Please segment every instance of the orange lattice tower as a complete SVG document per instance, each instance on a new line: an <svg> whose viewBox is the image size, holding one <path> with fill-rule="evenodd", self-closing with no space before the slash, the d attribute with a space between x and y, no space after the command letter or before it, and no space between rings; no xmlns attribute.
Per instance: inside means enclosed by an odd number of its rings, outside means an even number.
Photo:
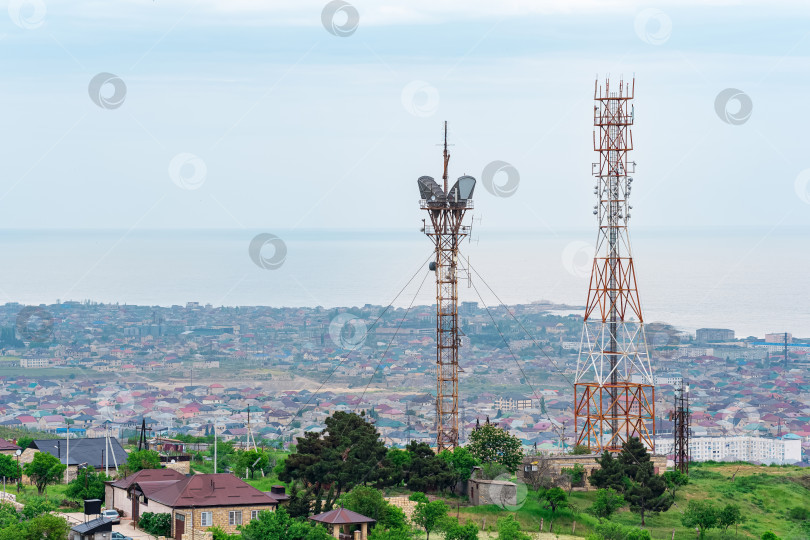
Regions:
<svg viewBox="0 0 810 540"><path fill-rule="evenodd" d="M634 80L629 84L619 81L618 88L611 88L609 79L603 88L595 83L594 132L594 149L599 155L599 161L593 164L592 172L597 181L595 187L598 203L593 209L599 223L596 251L590 282L575 382L575 427L578 444L585 445L595 452L618 451L630 437L638 437L650 450L654 450L655 420L653 375L647 345L627 227L632 207L628 204L635 164L627 159L632 147Z"/></svg>

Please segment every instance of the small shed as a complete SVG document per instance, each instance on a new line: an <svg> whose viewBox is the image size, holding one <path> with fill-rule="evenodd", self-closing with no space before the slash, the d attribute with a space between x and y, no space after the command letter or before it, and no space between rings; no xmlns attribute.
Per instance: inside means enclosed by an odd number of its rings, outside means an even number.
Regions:
<svg viewBox="0 0 810 540"><path fill-rule="evenodd" d="M69 536L69 540L95 540L110 539L112 530L112 520L108 518L100 517L99 518L76 525L71 528Z"/></svg>
<svg viewBox="0 0 810 540"><path fill-rule="evenodd" d="M361 540L367 540L368 536L368 528L369 524L376 523L376 520L352 511L341 507L309 518L311 520L326 525L331 531L334 537L343 540L349 540L357 538ZM352 529L358 529L359 535L353 534Z"/></svg>

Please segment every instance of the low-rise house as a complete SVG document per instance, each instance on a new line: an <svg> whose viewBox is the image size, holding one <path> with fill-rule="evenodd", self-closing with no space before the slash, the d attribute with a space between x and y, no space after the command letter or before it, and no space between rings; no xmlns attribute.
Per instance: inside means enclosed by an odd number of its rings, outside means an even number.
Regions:
<svg viewBox="0 0 810 540"><path fill-rule="evenodd" d="M114 438L109 439L111 448L105 449L106 438L85 438L71 439L69 445L67 439L53 439L35 440L23 452L20 459L21 464L29 463L37 452L46 452L58 458L62 463L67 465L68 480L75 478L79 466L90 466L99 471L107 468L115 470L117 466L123 465L127 459L127 454L120 442Z"/></svg>
<svg viewBox="0 0 810 540"><path fill-rule="evenodd" d="M15 456L17 450L20 450L20 447L13 443L4 439L0 439L0 454Z"/></svg>
<svg viewBox="0 0 810 540"><path fill-rule="evenodd" d="M126 492L130 506L124 511L136 521L143 512L171 514L171 536L178 538L192 530L203 532L214 525L230 533L238 532L238 527L258 517L260 511L274 511L280 502L272 495L262 492L229 473L214 474L200 474L178 478L150 479L151 474L143 474L135 479L126 478L122 483L129 482Z"/></svg>

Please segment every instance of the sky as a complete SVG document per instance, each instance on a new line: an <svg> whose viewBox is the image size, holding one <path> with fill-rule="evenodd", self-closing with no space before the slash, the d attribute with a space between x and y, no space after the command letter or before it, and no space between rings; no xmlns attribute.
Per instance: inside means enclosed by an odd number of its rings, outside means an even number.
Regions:
<svg viewBox="0 0 810 540"><path fill-rule="evenodd" d="M421 224L416 179L422 175L441 176L441 125L449 121L452 178L466 173L478 178L474 215L490 230L560 230L593 228L592 122L594 79L635 80L633 228L676 230L806 228L810 227L810 154L808 144L810 65L810 6L805 2L570 0L537 1L361 0L339 4L317 0L153 0L29 0L8 2L0 15L0 122L0 228L121 229L411 229ZM495 160L511 166L517 188L505 194L506 172L494 176L487 191L481 174ZM718 109L716 101L729 88L734 97Z"/></svg>

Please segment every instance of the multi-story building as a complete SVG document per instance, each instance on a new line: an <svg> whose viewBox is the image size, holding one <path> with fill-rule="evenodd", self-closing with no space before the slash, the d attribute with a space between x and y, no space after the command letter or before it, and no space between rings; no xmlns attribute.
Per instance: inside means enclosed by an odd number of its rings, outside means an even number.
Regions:
<svg viewBox="0 0 810 540"><path fill-rule="evenodd" d="M703 328L696 331L696 341L701 343L729 341L735 339L735 335L734 331L730 329L710 328Z"/></svg>
<svg viewBox="0 0 810 540"><path fill-rule="evenodd" d="M501 396L495 399L492 407L497 410L520 410L532 408L532 398L522 395L514 394L510 395Z"/></svg>
<svg viewBox="0 0 810 540"><path fill-rule="evenodd" d="M653 379L655 386L664 385L669 385L678 388L683 386L683 378L680 374L670 373L662 373L653 375ZM642 383L644 378L641 374L633 374L631 378L633 383Z"/></svg>
<svg viewBox="0 0 810 540"><path fill-rule="evenodd" d="M792 464L802 461L801 438L794 435L788 435L781 438L765 438L746 436L712 437L692 437L689 442L690 452L692 461L700 462L705 461L739 461L782 464ZM674 451L674 440L670 438L657 438L655 444L657 453L670 454Z"/></svg>
<svg viewBox="0 0 810 540"><path fill-rule="evenodd" d="M24 357L20 359L20 367L25 368L45 368L51 366L51 359L46 357Z"/></svg>
<svg viewBox="0 0 810 540"><path fill-rule="evenodd" d="M793 338L792 334L788 333L766 333L764 340L767 343L774 343L783 344L786 342L789 344L793 342Z"/></svg>

